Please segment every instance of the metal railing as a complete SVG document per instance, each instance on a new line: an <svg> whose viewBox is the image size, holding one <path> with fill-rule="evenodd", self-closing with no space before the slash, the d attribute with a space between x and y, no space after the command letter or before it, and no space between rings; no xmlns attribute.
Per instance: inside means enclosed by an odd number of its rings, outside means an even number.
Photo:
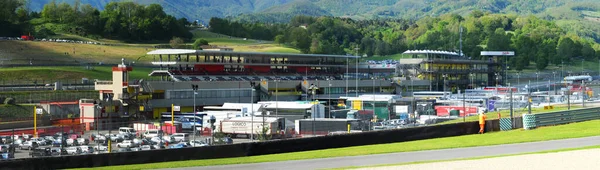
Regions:
<svg viewBox="0 0 600 170"><path fill-rule="evenodd" d="M582 109L563 111L553 112L547 113L535 114L535 119L536 127L547 126L551 126L563 124L593 120L600 119L600 108L585 108L587 109Z"/></svg>

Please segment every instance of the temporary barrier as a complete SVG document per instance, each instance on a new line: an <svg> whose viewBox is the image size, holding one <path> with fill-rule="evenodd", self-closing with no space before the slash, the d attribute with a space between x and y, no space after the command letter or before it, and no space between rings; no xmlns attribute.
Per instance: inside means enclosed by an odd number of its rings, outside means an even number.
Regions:
<svg viewBox="0 0 600 170"><path fill-rule="evenodd" d="M500 121L500 129L503 131L512 130L513 127L511 118L501 118Z"/></svg>
<svg viewBox="0 0 600 170"><path fill-rule="evenodd" d="M536 119L535 115L529 114L524 114L523 117L523 128L527 130L530 130L535 128L536 126Z"/></svg>

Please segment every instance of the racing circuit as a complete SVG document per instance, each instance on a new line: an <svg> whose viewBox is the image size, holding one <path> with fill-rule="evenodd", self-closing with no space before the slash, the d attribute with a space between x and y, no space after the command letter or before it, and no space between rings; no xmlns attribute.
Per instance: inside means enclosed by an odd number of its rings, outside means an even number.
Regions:
<svg viewBox="0 0 600 170"><path fill-rule="evenodd" d="M450 149L434 150L410 152L385 154L344 157L304 160L247 164L215 166L176 168L169 170L227 170L234 169L257 170L282 169L291 170L320 169L325 169L351 167L371 166L417 162L430 161L453 160L458 159L484 157L529 153L553 150L584 147L589 146L595 146L600 145L600 136L559 140L514 144L501 145L477 147Z"/></svg>

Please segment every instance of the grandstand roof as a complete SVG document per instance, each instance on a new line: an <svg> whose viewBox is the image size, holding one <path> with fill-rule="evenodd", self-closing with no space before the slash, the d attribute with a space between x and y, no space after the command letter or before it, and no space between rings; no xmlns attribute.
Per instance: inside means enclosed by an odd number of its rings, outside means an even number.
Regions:
<svg viewBox="0 0 600 170"><path fill-rule="evenodd" d="M347 55L338 55L316 54L303 54L281 53L275 53L253 52L246 52L224 51L210 51L198 50L178 49L161 49L157 50L151 51L146 54L151 55L170 55L193 54L219 54L242 55L265 55L276 56L299 57L324 57L345 58L359 58L359 56Z"/></svg>
<svg viewBox="0 0 600 170"><path fill-rule="evenodd" d="M406 51L402 54L435 54L444 55L455 56L459 56L459 54L455 52L446 51L430 50L409 50L407 51ZM464 52L463 55L464 57Z"/></svg>

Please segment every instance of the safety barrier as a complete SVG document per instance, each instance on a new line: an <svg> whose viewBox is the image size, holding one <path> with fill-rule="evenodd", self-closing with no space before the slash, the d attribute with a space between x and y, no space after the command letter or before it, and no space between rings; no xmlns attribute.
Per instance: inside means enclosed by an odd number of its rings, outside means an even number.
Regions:
<svg viewBox="0 0 600 170"><path fill-rule="evenodd" d="M535 114L534 117L535 127L549 126L579 122L591 120L600 119L600 108L587 108L585 109L581 109L564 111L545 113L539 114ZM524 119L524 125L525 123L525 117Z"/></svg>
<svg viewBox="0 0 600 170"><path fill-rule="evenodd" d="M531 114L524 114L522 118L523 118L522 120L523 124L523 128L527 130L534 129L536 126L536 119L535 115Z"/></svg>
<svg viewBox="0 0 600 170"><path fill-rule="evenodd" d="M477 134L479 129L478 122L465 122L462 123L388 130L315 137L267 141L263 142L241 143L237 144L175 149L154 150L148 151L125 152L56 157L50 157L19 159L0 161L0 169L58 169L120 165L176 161L189 160L227 158L273 154L314 150L355 146L411 141L464 135ZM499 131L499 120L489 120L485 123L491 127L486 127L487 131Z"/></svg>

